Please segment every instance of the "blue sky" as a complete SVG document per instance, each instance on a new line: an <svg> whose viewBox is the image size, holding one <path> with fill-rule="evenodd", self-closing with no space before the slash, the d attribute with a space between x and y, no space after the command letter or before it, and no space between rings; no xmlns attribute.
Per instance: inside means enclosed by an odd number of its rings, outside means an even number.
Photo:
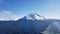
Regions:
<svg viewBox="0 0 60 34"><path fill-rule="evenodd" d="M0 0L0 20L5 20L3 19L8 20L10 19L11 20L15 19L14 20L21 18L26 15L30 14L31 13L36 13L41 15L47 18L56 19L60 19L60 0Z"/></svg>

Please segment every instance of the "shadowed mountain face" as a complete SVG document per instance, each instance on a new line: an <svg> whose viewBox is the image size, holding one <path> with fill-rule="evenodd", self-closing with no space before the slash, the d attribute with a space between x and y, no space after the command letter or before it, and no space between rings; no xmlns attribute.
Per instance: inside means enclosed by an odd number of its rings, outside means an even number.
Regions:
<svg viewBox="0 0 60 34"><path fill-rule="evenodd" d="M48 25L46 24L42 24L45 22L43 21L37 21L27 20L29 21L25 20L27 21L23 20L19 20L21 21L14 21L10 22L12 21L8 22L4 21L6 22L0 22L0 32L1 34L4 33L2 34L9 33L15 33L26 34L24 33L29 34L35 34L36 32L36 34L41 32L45 30L44 29L47 27L42 25Z"/></svg>
<svg viewBox="0 0 60 34"><path fill-rule="evenodd" d="M23 18L16 21L0 21L0 34L44 34L41 32L45 32L43 31L47 30L48 26L52 23L56 21L60 22L60 20L52 20L54 19L46 20L40 20L42 19L38 20L36 19L31 17L32 19L27 20L29 19L23 19L26 17ZM33 17L35 15L34 13ZM33 19L35 20L32 20Z"/></svg>

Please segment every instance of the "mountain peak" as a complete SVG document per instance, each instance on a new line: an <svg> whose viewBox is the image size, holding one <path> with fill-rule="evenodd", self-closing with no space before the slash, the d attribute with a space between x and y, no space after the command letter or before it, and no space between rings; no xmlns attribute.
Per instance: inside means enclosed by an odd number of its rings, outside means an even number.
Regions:
<svg viewBox="0 0 60 34"><path fill-rule="evenodd" d="M32 14L30 14L22 18L22 19L27 20L42 20L46 19L38 14L34 13Z"/></svg>

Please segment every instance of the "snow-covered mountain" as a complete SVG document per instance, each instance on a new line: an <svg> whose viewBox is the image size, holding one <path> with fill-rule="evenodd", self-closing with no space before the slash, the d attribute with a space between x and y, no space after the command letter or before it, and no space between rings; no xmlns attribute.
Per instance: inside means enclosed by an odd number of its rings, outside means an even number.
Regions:
<svg viewBox="0 0 60 34"><path fill-rule="evenodd" d="M44 20L46 18L39 15L40 14L32 13L34 14L30 14L22 18L22 19L27 20Z"/></svg>
<svg viewBox="0 0 60 34"><path fill-rule="evenodd" d="M23 18L16 21L0 21L0 34L7 34L5 33L10 34L10 33L13 34L56 34L56 33L60 34L60 23L59 25L60 21L60 20L50 19L46 19L45 21L45 17L38 15L40 14L32 13L34 14L30 14L24 17Z"/></svg>

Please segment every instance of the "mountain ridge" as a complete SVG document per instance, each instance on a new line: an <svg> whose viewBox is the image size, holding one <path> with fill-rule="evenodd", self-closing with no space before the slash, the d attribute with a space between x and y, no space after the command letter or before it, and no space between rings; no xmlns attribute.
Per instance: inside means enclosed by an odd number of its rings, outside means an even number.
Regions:
<svg viewBox="0 0 60 34"><path fill-rule="evenodd" d="M20 19L27 20L45 20L45 17L38 15L40 14L33 13L31 14L29 14L25 16L22 18Z"/></svg>

